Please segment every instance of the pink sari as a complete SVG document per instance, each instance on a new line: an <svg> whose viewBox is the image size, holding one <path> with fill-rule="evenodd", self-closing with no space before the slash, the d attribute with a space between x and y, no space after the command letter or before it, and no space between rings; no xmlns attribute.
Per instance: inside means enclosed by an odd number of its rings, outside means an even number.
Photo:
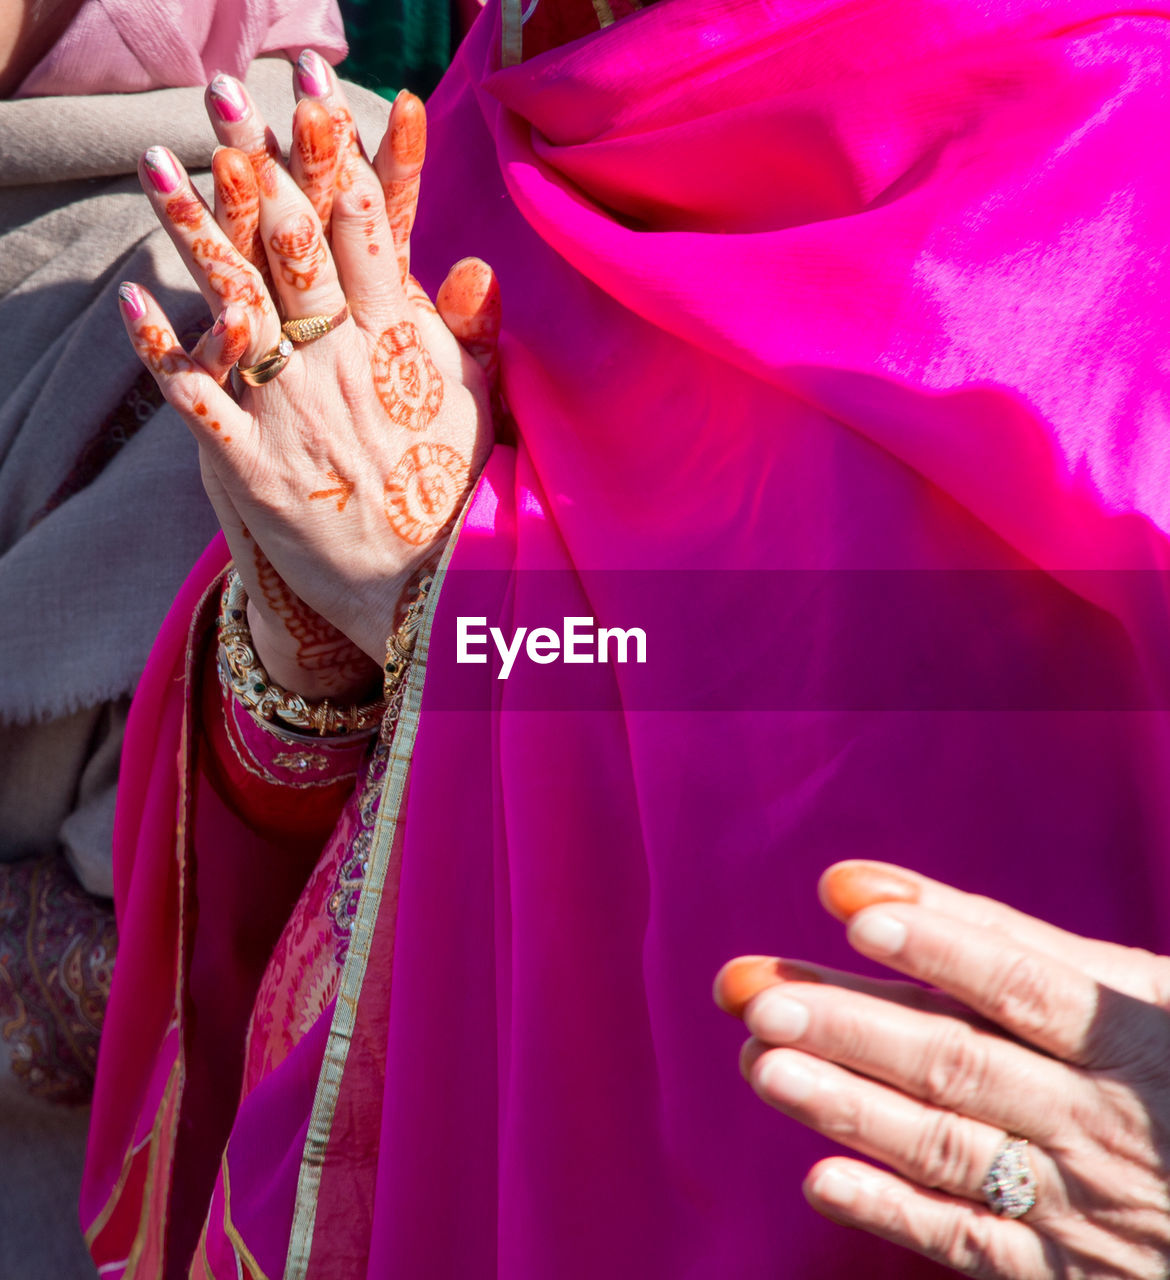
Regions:
<svg viewBox="0 0 1170 1280"><path fill-rule="evenodd" d="M417 263L429 289L463 253L491 260L503 284L502 370L520 445L494 453L438 583L387 775L370 871L336 1001L277 1070L237 1108L241 1032L263 958L306 877L305 850L259 849L180 762L183 657L192 610L222 559L203 563L164 630L130 725L118 846L119 961L100 1067L83 1217L111 1275L160 1275L164 1225L178 1250L214 1193L199 1275L558 1278L931 1276L938 1269L816 1218L798 1195L803 1170L830 1145L763 1109L735 1072L741 1031L710 1004L710 978L729 955L761 951L851 965L838 928L814 906L815 877L836 857L882 857L1008 900L1075 930L1170 952L1167 541L1167 184L1148 152L1168 121L1165 18L1104 13L1086 0L998 3L669 0L603 32L500 70L500 10L489 5L431 104L432 151L418 224ZM525 663L508 678L453 662L456 616L489 615L507 630L565 612L647 629L649 663L571 673Z"/></svg>

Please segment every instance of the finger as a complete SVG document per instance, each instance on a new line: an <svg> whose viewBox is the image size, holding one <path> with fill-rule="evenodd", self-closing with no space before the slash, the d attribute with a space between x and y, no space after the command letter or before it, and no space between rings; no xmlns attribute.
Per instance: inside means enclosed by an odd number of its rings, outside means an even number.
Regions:
<svg viewBox="0 0 1170 1280"><path fill-rule="evenodd" d="M329 232L337 164L337 144L329 112L316 99L306 98L297 103L293 121L293 140L290 155L290 173L314 208L325 232Z"/></svg>
<svg viewBox="0 0 1170 1280"><path fill-rule="evenodd" d="M762 991L745 1009L746 1028L763 1044L792 1047L889 1085L928 1104L1054 1146L1067 1131L1069 1114L1086 1113L1095 1101L1089 1080L1082 1074L999 1035L977 1028L964 1018L907 1007L900 1002L826 983L788 983Z"/></svg>
<svg viewBox="0 0 1170 1280"><path fill-rule="evenodd" d="M244 359L251 361L270 351L279 338L279 323L258 271L239 254L212 217L177 160L165 147L151 147L140 161L140 180L163 224L215 315L231 303L237 303L248 312L250 343Z"/></svg>
<svg viewBox="0 0 1170 1280"><path fill-rule="evenodd" d="M313 93L332 120L337 151L336 183L333 198L330 242L339 278L355 320L362 328L379 333L407 318L401 276L394 260L394 243L377 178L361 150L342 88L323 58L307 50L296 66L297 94Z"/></svg>
<svg viewBox="0 0 1170 1280"><path fill-rule="evenodd" d="M330 113L337 145L338 165L336 184L338 190L346 190L354 180L358 161L365 159L359 136L349 108L339 88L336 76L323 58L312 49L304 50L295 65L294 86L298 98L311 97L320 100Z"/></svg>
<svg viewBox="0 0 1170 1280"><path fill-rule="evenodd" d="M1066 1061L1092 1068L1158 1064L1170 1054L1166 1015L1157 1007L1106 988L1079 970L985 928L907 903L889 903L862 909L848 922L847 937L856 950L912 977L939 987L1016 1037Z"/></svg>
<svg viewBox="0 0 1170 1280"><path fill-rule="evenodd" d="M213 155L212 166L216 222L239 254L264 275L269 271L259 229L259 189L254 170L243 151L220 146Z"/></svg>
<svg viewBox="0 0 1170 1280"><path fill-rule="evenodd" d="M221 145L243 151L259 177L267 173L272 165L281 166L282 159L278 143L244 84L234 77L221 73L213 78L205 92L205 105L218 141Z"/></svg>
<svg viewBox="0 0 1170 1280"><path fill-rule="evenodd" d="M917 1187L890 1173L848 1158L837 1157L819 1162L809 1173L803 1188L811 1207L839 1223L863 1230L911 1250L963 1274L987 1280L1050 1280L1054 1272L1047 1256L1044 1239L1023 1221L998 1218L985 1208Z"/></svg>
<svg viewBox="0 0 1170 1280"><path fill-rule="evenodd" d="M405 281L410 269L410 241L415 219L426 147L426 116L424 104L413 94L403 90L395 100L386 132L374 158L374 167L382 189L385 208L392 233L401 276Z"/></svg>
<svg viewBox="0 0 1170 1280"><path fill-rule="evenodd" d="M124 282L118 290L120 310L129 336L138 356L153 375L162 395L178 412L201 445L213 454L221 453L226 445L246 443L251 431L250 419L217 382L212 374L200 365L181 347L165 314L150 293L136 284Z"/></svg>
<svg viewBox="0 0 1170 1280"><path fill-rule="evenodd" d="M218 189L216 195L217 220L244 257L258 269L267 289L272 292L269 268L259 231L257 185L261 180L270 185L274 168L283 165L279 145L244 84L232 76L221 73L215 76L205 91L205 105L220 145L242 154L253 175L250 182L244 175L239 157L234 155L230 161L237 194L224 192L225 209L237 208L243 211L235 228L228 226L220 215L220 197Z"/></svg>
<svg viewBox="0 0 1170 1280"><path fill-rule="evenodd" d="M498 379L498 345L501 323L501 306L498 280L490 266L479 258L464 258L454 265L438 291L436 305L439 314L454 336L484 370L490 387L494 388Z"/></svg>
<svg viewBox="0 0 1170 1280"><path fill-rule="evenodd" d="M982 1204L984 1180L1004 1142L1004 1130L919 1101L896 1090L794 1049L770 1048L756 1054L747 1073L749 1082L763 1101L817 1132L863 1155L882 1161L919 1185ZM1066 1212L1069 1203L1059 1173L1041 1146L1026 1147L1035 1179L1035 1204L1028 1215L1035 1224Z"/></svg>
<svg viewBox="0 0 1170 1280"><path fill-rule="evenodd" d="M314 315L333 316L347 303L318 217L311 204L286 170L278 168L273 170L271 185L260 182L260 227L275 290L285 316L291 318Z"/></svg>
<svg viewBox="0 0 1170 1280"><path fill-rule="evenodd" d="M221 385L225 382L233 366L241 359L249 344L249 332L246 311L236 304L229 304L216 320L211 328L202 335L191 354L193 361Z"/></svg>
<svg viewBox="0 0 1170 1280"><path fill-rule="evenodd" d="M876 862L853 860L834 864L822 876L818 890L823 904L836 917L844 922L864 906L883 901L915 902L971 924L998 932L1054 958L1078 967L1099 981L1135 997L1166 1004L1170 995L1170 971L1165 960L1142 950L1086 938L1061 929L984 896L966 893L904 868Z"/></svg>
<svg viewBox="0 0 1170 1280"><path fill-rule="evenodd" d="M963 1018L973 1025L988 1027L989 1023L973 1014L944 993L913 983L875 979L818 965L765 956L741 956L725 964L716 976L713 997L717 1005L732 1016L743 1018L752 1000L763 991L787 983L829 983L842 989L866 993L882 1000L895 1001L906 1007Z"/></svg>

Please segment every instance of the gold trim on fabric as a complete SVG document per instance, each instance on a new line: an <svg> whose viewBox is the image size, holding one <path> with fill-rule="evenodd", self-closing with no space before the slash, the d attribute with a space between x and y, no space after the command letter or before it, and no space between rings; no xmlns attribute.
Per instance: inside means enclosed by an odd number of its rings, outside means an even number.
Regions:
<svg viewBox="0 0 1170 1280"><path fill-rule="evenodd" d="M268 1280L267 1276L244 1241L238 1229L232 1221L231 1216L230 1191L230 1178L228 1160L228 1152L226 1148L221 1161L221 1171L224 1193L224 1230L237 1255L237 1259L242 1260L252 1274L254 1280Z"/></svg>
<svg viewBox="0 0 1170 1280"><path fill-rule="evenodd" d="M501 11L502 44L501 61L504 67L519 64L522 60L523 0L502 0Z"/></svg>
<svg viewBox="0 0 1170 1280"><path fill-rule="evenodd" d="M175 1151L185 1077L185 1062L182 1019L183 987L187 955L187 930L190 923L186 920L188 851L192 798L189 774L192 765L195 727L199 718L194 696L200 653L199 639L206 631L208 602L217 600L223 579L221 574L202 595L194 611L188 631L184 663L185 699L177 764L178 774L177 822L175 844L178 878L178 929L174 1001L167 1033L176 1030L176 1052L152 1129L138 1229L128 1257L122 1280L134 1280L149 1231L154 1231L161 1250L165 1249L171 1169ZM157 1169L162 1122L169 1104L172 1110L165 1172ZM155 1178L165 1175L167 1186L162 1195L156 1195ZM157 1207L158 1219L151 1222L150 1213Z"/></svg>
<svg viewBox="0 0 1170 1280"><path fill-rule="evenodd" d="M98 1236L107 1224L119 1201L129 1175L135 1157L145 1144L150 1141L150 1134L143 1141L132 1147L125 1153L121 1171L107 1200L91 1224L82 1234L86 1246L92 1250L92 1246Z"/></svg>
<svg viewBox="0 0 1170 1280"><path fill-rule="evenodd" d="M392 739L384 786L370 854L370 864L359 900L315 1096L301 1162L295 1208L283 1280L307 1280L321 1180L373 938L417 732L431 629L446 572L478 485L465 504L434 575L417 638L403 697L402 709Z"/></svg>
<svg viewBox="0 0 1170 1280"><path fill-rule="evenodd" d="M182 1065L180 1052L172 1065L151 1133L138 1229L131 1247L123 1274L123 1280L135 1280L148 1233L155 1224L160 1233L165 1233L165 1198L163 1208L164 1214L163 1221L152 1225L149 1212L153 1206L151 1192L159 1154L163 1121L169 1108L173 1107L171 1130L172 1142L178 1121L179 1107L173 1096L181 1087Z"/></svg>
<svg viewBox="0 0 1170 1280"><path fill-rule="evenodd" d="M604 28L614 24L615 18L611 7L607 0L592 0L593 8L598 19L600 28Z"/></svg>

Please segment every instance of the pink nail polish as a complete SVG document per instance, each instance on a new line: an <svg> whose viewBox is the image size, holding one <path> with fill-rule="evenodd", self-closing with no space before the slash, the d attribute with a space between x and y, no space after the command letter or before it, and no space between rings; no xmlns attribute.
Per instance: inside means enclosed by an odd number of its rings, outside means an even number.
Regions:
<svg viewBox="0 0 1170 1280"><path fill-rule="evenodd" d="M222 334L226 329L226 311L220 313L213 325L211 331L213 335L218 336Z"/></svg>
<svg viewBox="0 0 1170 1280"><path fill-rule="evenodd" d="M328 94L330 90L329 76L323 59L313 49L305 49L296 63L296 75L299 87L304 93L314 97L322 97Z"/></svg>
<svg viewBox="0 0 1170 1280"><path fill-rule="evenodd" d="M133 320L143 319L146 310L143 296L140 290L135 284L124 282L118 288L119 301L124 314Z"/></svg>
<svg viewBox="0 0 1170 1280"><path fill-rule="evenodd" d="M163 194L171 193L182 183L183 176L174 158L166 148L156 146L148 149L145 153L143 159L149 177L156 190Z"/></svg>
<svg viewBox="0 0 1170 1280"><path fill-rule="evenodd" d="M226 123L239 123L249 114L249 107L239 82L228 75L220 73L213 78L209 86L209 92L212 104L219 118Z"/></svg>

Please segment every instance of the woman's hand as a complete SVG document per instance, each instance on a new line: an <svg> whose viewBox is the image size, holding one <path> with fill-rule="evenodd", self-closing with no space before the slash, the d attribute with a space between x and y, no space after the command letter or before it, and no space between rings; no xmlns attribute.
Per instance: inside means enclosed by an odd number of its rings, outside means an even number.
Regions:
<svg viewBox="0 0 1170 1280"><path fill-rule="evenodd" d="M322 59L307 55L297 67L298 91L317 90L321 100L302 98L294 122L293 168L305 191L283 166L266 125L240 83L218 76L207 96L217 134L228 145L214 157L218 220L212 217L169 151L153 147L142 162L143 185L219 321L190 355L182 350L158 304L136 285L122 289L124 319L137 350L199 441L205 482L249 594L254 638L273 679L309 696L357 694L376 676L401 593L412 575L441 548L447 529L491 448L490 387L481 364L498 328L498 294L490 269L474 259L458 265L441 292L446 311L481 350L464 350L405 267L425 126L421 102L404 95L395 106L378 162L387 182L365 160L340 89ZM298 347L277 377L260 387L244 387L237 405L221 385L233 363L251 367L273 351L281 339L281 319L344 314L350 315L323 337ZM321 219L330 223L332 254ZM399 240L386 212L389 198Z"/></svg>
<svg viewBox="0 0 1170 1280"><path fill-rule="evenodd" d="M820 883L825 906L846 923L849 940L859 952L935 987L961 1003L903 983L875 983L757 957L730 961L716 980L716 1000L754 1033L741 1056L744 1073L765 1102L897 1172L845 1158L827 1158L810 1171L804 1189L813 1206L833 1219L894 1241L967 1274L1004 1280L1106 1277L1151 1280L1170 1271L1170 959L1069 934L990 900L966 894L899 868L856 862L832 866ZM1035 1176L1034 1205L1019 1219L995 1216L986 1205L984 1178L1009 1134L1029 1140L1024 1152Z"/></svg>

